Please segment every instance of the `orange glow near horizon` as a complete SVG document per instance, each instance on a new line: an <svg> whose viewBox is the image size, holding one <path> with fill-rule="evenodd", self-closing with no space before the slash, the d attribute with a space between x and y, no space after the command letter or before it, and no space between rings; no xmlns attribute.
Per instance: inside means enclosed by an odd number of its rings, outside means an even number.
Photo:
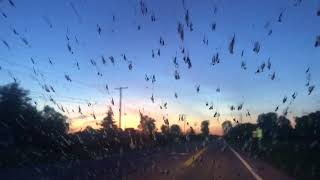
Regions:
<svg viewBox="0 0 320 180"><path fill-rule="evenodd" d="M102 120L105 116L105 113L101 113L97 115L95 120L89 112L88 115L83 118L79 117L80 118L75 118L70 120L70 133L75 132L83 130L88 126L90 126L95 129L101 128L100 124ZM122 129L128 128L132 128L137 129L139 124L140 120L139 110L131 109L127 109L126 113L123 114L122 119ZM211 134L222 135L222 131L221 124L223 122L220 118L220 121L214 120L210 120L210 124L209 128ZM190 126L192 126L196 133L200 133L200 128L201 122L204 118L192 116L188 116L187 120ZM163 123L163 116L156 112L142 112L151 117L153 117L156 121L156 125L157 131L160 131L160 128ZM171 126L173 124L178 124L181 128L182 131L184 131L184 123L178 120L178 114L174 115L169 114L168 117ZM118 112L114 112L114 119L117 127L119 123L118 121L119 117ZM186 123L185 128L185 132L190 128Z"/></svg>
<svg viewBox="0 0 320 180"><path fill-rule="evenodd" d="M137 129L140 121L140 111L144 114L150 116L156 120L155 124L156 124L157 131L160 131L160 126L164 123L163 116L166 116L169 120L170 125L174 124L178 124L183 132L188 130L191 125L196 132L196 133L200 133L201 123L204 120L209 120L210 123L209 128L211 134L222 135L223 133L221 125L225 120L231 120L237 115L229 112L229 110L220 110L221 115L219 120L215 118L208 112L199 111L203 108L199 106L194 106L189 110L183 109L178 105L170 104L170 108L166 110L160 110L156 104L146 103L142 100L138 100L134 102L129 102L125 105L122 117L122 129L128 128L132 128ZM100 124L102 120L106 115L109 106L105 105L97 105L94 107L96 119L94 119L92 111L88 108L83 107L82 111L85 116L81 117L78 113L73 113L77 116L71 117L69 115L70 123L70 132L74 132L84 130L88 125L95 129L101 128ZM187 119L189 126L178 120L179 118L179 114L175 112L188 112ZM119 125L119 116L118 107L119 106L115 105L110 107L112 108L114 113L114 119L117 126ZM248 122L255 123L256 115L252 114L252 118L243 117L242 122Z"/></svg>

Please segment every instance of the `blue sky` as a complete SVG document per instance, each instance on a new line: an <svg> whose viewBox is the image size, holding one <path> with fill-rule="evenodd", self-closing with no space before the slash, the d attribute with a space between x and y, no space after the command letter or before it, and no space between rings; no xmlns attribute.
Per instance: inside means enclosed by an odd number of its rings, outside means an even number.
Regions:
<svg viewBox="0 0 320 180"><path fill-rule="evenodd" d="M9 43L10 51L4 44L0 45L0 81L1 85L14 81L7 72L9 71L19 80L24 88L31 90L31 95L39 104L39 108L46 104L53 105L47 100L50 95L58 102L69 109L76 109L79 104L88 115L92 113L103 115L113 97L116 103L113 109L117 112L118 92L113 89L119 86L126 86L130 88L124 92L124 107L128 126L136 127L138 122L138 111L144 108L144 112L156 117L158 125L162 124L162 115L169 116L171 123L177 122L178 114L186 114L191 124L206 119L212 120L211 126L218 128L224 119L238 118L241 113L245 121L254 121L257 114L274 110L276 106L281 104L279 114L289 105L282 103L282 98L298 92L297 98L289 107L289 118L317 110L320 104L319 85L320 50L314 47L316 36L320 34L320 17L315 15L320 5L317 1L304 1L297 7L293 6L295 0L275 0L263 1L247 0L243 1L233 0L200 0L185 0L185 6L189 11L194 28L193 32L187 30L184 19L185 12L181 1L163 0L145 0L149 12L145 17L141 14L138 1L130 0L79 0L75 1L55 0L32 1L14 0L16 7L12 7L6 0L1 0L0 11L7 14L7 18L0 16L0 39ZM57 93L46 93L35 80L32 68L33 66L44 74L44 78L38 77L42 82L53 86ZM74 124L79 121L78 126L92 125L94 121L91 116L81 119L77 113L66 113ZM312 85L316 87L311 95L307 96L306 77L305 70L310 67ZM185 47L190 56L193 67L189 70L182 60L181 47ZM266 62L270 58L272 65L271 69L257 75L254 73L262 62ZM174 67L172 60L177 55L181 80L174 80ZM185 41L180 41L177 29L177 22L184 23ZM235 33L235 53L231 55L228 51L229 42ZM222 62L214 66L210 65L212 56L218 52ZM157 81L153 84L144 80L145 74L151 75L155 74ZM261 51L257 54L252 51L255 41L261 42ZM230 111L230 106L245 103L242 111ZM133 65L132 71L128 70L128 65L121 56L124 52ZM152 49L156 52L159 47L162 55L153 59L151 55ZM68 53L66 35L70 38L69 42L75 54ZM30 43L30 47L25 46L19 36L25 37ZM168 101L168 110L161 110L158 106ZM221 113L219 122L211 116L217 111ZM116 60L114 67L108 60L108 56L113 56ZM86 107L86 100L98 103L92 107ZM246 62L247 70L240 69L241 60ZM253 116L251 120L245 117L246 110L250 111ZM214 104L214 111L209 111L206 102ZM73 82L67 82L63 75L69 74ZM163 48L159 43L160 35L166 43ZM208 47L202 41L205 35L209 40ZM277 22L280 12L283 12L282 23ZM106 57L107 65L102 65L101 56ZM275 71L277 77L272 81L269 76ZM97 68L91 65L90 58L97 62ZM75 7L80 16L79 18L72 9L71 4ZM102 28L101 36L97 31L97 23ZM200 94L196 93L195 85L200 85ZM151 22L151 14L156 15L156 22ZM211 32L211 25L216 22L216 30ZM110 94L105 91L106 82L109 86ZM155 104L149 99L153 93L155 98ZM12 32L12 28L17 29L19 37ZM267 22L271 22L268 30L264 27ZM34 66L30 61L31 57L37 62ZM48 57L54 62L52 67L48 62ZM102 73L103 77L97 76L97 69ZM47 24L45 18L52 23L52 28ZM269 28L273 31L272 35L267 35ZM220 94L215 91L218 86L221 90ZM174 98L174 92L178 93L178 99ZM79 61L80 71L75 65ZM217 14L212 13L217 6ZM244 49L244 57L239 56ZM136 30L139 24L142 30ZM111 21L114 14L115 22ZM77 37L79 44L75 43Z"/></svg>

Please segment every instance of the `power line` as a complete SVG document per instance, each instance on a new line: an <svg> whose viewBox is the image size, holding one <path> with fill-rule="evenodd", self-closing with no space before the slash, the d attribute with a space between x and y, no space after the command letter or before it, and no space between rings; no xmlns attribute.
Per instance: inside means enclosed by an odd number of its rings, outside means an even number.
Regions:
<svg viewBox="0 0 320 180"><path fill-rule="evenodd" d="M7 59L1 58L0 57L0 61L7 63L11 65L17 66L24 69L32 72L34 69L32 67L25 65L9 61ZM71 81L77 84L81 85L88 88L94 89L103 94L105 94L102 90L97 88L98 87L93 87L97 85L92 84L89 84L85 82L83 82L79 80L74 80L74 79ZM42 74L49 74L56 73L53 71L45 71L41 70L38 68L37 67L37 71ZM55 75L54 77L59 78L64 78L64 75L60 75L60 76ZM22 73L28 73L26 72L19 72ZM12 71L11 69L10 71Z"/></svg>

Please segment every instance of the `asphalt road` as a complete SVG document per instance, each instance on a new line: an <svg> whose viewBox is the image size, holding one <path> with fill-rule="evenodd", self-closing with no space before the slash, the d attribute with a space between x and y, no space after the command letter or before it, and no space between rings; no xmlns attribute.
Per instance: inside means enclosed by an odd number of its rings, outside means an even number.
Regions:
<svg viewBox="0 0 320 180"><path fill-rule="evenodd" d="M0 171L0 179L64 179L68 180L73 179L117 179L140 180L144 179L148 180L157 179L163 179L204 180L208 179L213 180L223 179L228 180L238 179L243 180L258 180L262 179L283 180L288 180L292 179L276 169L265 163L260 161L251 159L242 154L240 154L231 148L222 140L214 140L206 144L200 142L196 143L177 143L173 145L148 151L138 152L117 156L112 156L107 159L101 160L82 161L71 165L64 164L56 166L45 166L28 169L14 169L7 171Z"/></svg>
<svg viewBox="0 0 320 180"><path fill-rule="evenodd" d="M144 179L159 179L194 180L216 180L220 179L231 180L259 180L263 179L282 180L290 180L291 178L267 164L259 161L250 159L238 153L230 147L222 140L215 140L196 152L192 153L188 153L188 155L176 155L173 159L169 155L158 158L153 165L153 166L141 172L137 172L129 175L127 179L137 180Z"/></svg>

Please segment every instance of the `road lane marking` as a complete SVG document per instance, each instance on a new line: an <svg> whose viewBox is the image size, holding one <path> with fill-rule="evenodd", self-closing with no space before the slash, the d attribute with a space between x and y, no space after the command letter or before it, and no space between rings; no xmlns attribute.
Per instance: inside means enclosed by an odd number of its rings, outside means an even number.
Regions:
<svg viewBox="0 0 320 180"><path fill-rule="evenodd" d="M194 155L186 161L185 161L183 165L186 167L190 166L199 156L207 150L207 147L203 148L203 149L199 151Z"/></svg>
<svg viewBox="0 0 320 180"><path fill-rule="evenodd" d="M252 167L237 153L234 149L229 146L228 146L230 149L238 158L242 163L249 171L254 177L256 180L263 180L259 175L254 172Z"/></svg>

